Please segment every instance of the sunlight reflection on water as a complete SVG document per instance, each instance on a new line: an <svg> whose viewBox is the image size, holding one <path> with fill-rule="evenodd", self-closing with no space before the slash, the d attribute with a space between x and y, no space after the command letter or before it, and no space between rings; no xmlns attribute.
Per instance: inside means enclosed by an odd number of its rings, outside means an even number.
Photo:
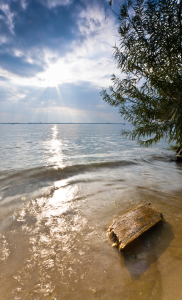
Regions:
<svg viewBox="0 0 182 300"><path fill-rule="evenodd" d="M51 157L47 160L51 163L55 165L55 169L64 167L63 160L62 146L62 142L61 139L58 139L58 129L57 125L56 125L51 128L52 130L52 139L47 143L49 143L48 146L50 149L50 151Z"/></svg>

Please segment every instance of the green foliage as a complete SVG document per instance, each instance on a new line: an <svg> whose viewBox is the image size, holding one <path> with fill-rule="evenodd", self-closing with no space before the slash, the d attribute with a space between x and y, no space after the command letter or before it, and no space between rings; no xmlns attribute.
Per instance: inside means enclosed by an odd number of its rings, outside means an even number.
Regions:
<svg viewBox="0 0 182 300"><path fill-rule="evenodd" d="M166 149L177 152L177 149L179 152L179 145L171 145Z"/></svg>
<svg viewBox="0 0 182 300"><path fill-rule="evenodd" d="M120 45L114 47L114 57L122 74L121 78L112 75L112 81L113 85L107 90L103 89L102 94L104 100L113 106L118 106L120 114L133 125L134 130L122 132L133 139L137 139L139 143L148 146L159 141L162 137L169 142L174 141L182 147L182 0L138 0L134 1L128 0L122 5L118 15L119 25L118 30L120 38Z"/></svg>

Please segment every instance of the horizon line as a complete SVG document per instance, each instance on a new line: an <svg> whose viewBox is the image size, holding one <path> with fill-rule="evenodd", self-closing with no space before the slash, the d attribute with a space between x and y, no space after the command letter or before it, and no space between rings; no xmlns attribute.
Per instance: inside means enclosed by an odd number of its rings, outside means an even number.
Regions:
<svg viewBox="0 0 182 300"><path fill-rule="evenodd" d="M65 123L67 122L62 123L54 122L48 123L50 122L27 122L25 123L21 122L23 123L17 122L2 122L4 123L0 123L1 124L11 124L15 125L16 123L16 125L21 124L30 124L28 125L35 124L39 124L37 125L46 124L125 124L125 122L92 122L88 123L82 122L84 123L78 122L79 123L73 122L69 122Z"/></svg>

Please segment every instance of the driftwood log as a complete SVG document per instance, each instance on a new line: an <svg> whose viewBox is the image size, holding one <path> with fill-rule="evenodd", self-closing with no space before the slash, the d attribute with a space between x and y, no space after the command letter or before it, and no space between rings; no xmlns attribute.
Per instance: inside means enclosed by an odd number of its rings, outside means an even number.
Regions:
<svg viewBox="0 0 182 300"><path fill-rule="evenodd" d="M120 251L127 249L128 247L144 233L148 231L155 226L156 226L162 223L163 219L163 217L161 213L153 209L150 205L150 203L146 203L145 205L140 206L137 208L125 214L113 222L108 231L109 232L109 236L115 241L114 245L118 247Z"/></svg>

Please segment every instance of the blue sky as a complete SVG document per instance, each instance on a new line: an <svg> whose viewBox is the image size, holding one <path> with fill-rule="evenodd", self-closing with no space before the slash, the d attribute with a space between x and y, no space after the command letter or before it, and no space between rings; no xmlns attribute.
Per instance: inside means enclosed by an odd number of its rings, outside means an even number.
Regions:
<svg viewBox="0 0 182 300"><path fill-rule="evenodd" d="M111 75L119 72L112 56L113 46L118 43L117 30L117 20L109 7L108 0L0 0L0 122L123 122L116 108L111 107L102 100L100 93L103 87L108 87L111 83Z"/></svg>

